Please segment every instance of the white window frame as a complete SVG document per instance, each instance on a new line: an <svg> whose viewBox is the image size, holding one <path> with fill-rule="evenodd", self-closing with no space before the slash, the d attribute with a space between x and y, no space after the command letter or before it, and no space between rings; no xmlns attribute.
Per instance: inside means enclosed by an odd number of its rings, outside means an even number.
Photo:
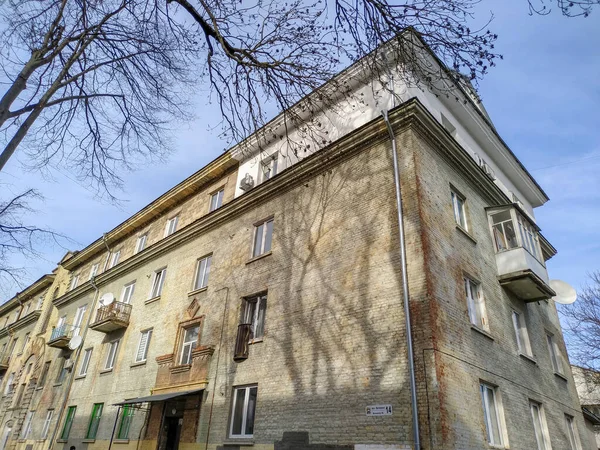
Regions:
<svg viewBox="0 0 600 450"><path fill-rule="evenodd" d="M245 434L246 424L248 417L248 406L250 395L250 389L256 389L256 403L258 398L258 384L253 385L243 386L237 386L233 388L233 396L231 404L229 431L229 437L235 439L244 439L253 438L254 434ZM242 390L245 391L242 413L241 434L233 434L233 428L235 416L237 397L237 392ZM253 428L254 428L256 413L256 405L252 415L253 417Z"/></svg>
<svg viewBox="0 0 600 450"><path fill-rule="evenodd" d="M200 336L201 329L200 324L196 324L186 328L182 328L182 342L179 359L179 365L191 364L192 360L192 351L197 347ZM192 340L186 341L186 337L187 331L194 328L198 328L198 335L196 340ZM184 362L184 356L187 356L187 362Z"/></svg>
<svg viewBox="0 0 600 450"><path fill-rule="evenodd" d="M32 420L35 413L35 411L28 411L24 420L24 423L22 429L21 439L28 439L29 436L31 432L32 424Z"/></svg>
<svg viewBox="0 0 600 450"><path fill-rule="evenodd" d="M131 304L131 300L133 295L135 291L135 288L136 280L133 281L128 283L123 286L121 295L120 300L120 302L128 304Z"/></svg>
<svg viewBox="0 0 600 450"><path fill-rule="evenodd" d="M166 237L176 232L177 231L178 219L178 215L175 216L170 218L169 218L166 223L164 237Z"/></svg>
<svg viewBox="0 0 600 450"><path fill-rule="evenodd" d="M469 231L466 210L466 197L458 192L459 191L451 187L451 198L454 215L455 220L457 225L466 231Z"/></svg>
<svg viewBox="0 0 600 450"><path fill-rule="evenodd" d="M19 354L22 354L25 350L26 347L30 340L30 332L27 332L24 336L24 340L20 351Z"/></svg>
<svg viewBox="0 0 600 450"><path fill-rule="evenodd" d="M488 323L486 307L481 284L468 276L464 275L463 280L465 291L465 295L467 302L469 318L471 324L476 327L485 331L489 331L489 323Z"/></svg>
<svg viewBox="0 0 600 450"><path fill-rule="evenodd" d="M7 379L7 383L6 383L4 391L4 395L6 395L12 390L12 386L15 376L15 372L12 372Z"/></svg>
<svg viewBox="0 0 600 450"><path fill-rule="evenodd" d="M571 446L571 450L582 450L582 448L574 418L575 417L565 414L565 421L570 444Z"/></svg>
<svg viewBox="0 0 600 450"><path fill-rule="evenodd" d="M79 307L77 308L75 316L73 322L72 335L75 336L79 335L80 330L81 328L81 324L85 315L87 308L87 304Z"/></svg>
<svg viewBox="0 0 600 450"><path fill-rule="evenodd" d="M164 281L166 277L167 267L163 267L163 268L156 270L153 275L149 299L157 298L161 296L164 285Z"/></svg>
<svg viewBox="0 0 600 450"><path fill-rule="evenodd" d="M214 192L210 195L209 208L209 212L210 212L214 211L222 206L224 193L224 188L220 188L220 189Z"/></svg>
<svg viewBox="0 0 600 450"><path fill-rule="evenodd" d="M84 350L84 352L81 365L80 366L78 374L79 377L83 377L86 376L88 371L91 358L93 350L93 346L92 348L88 348Z"/></svg>
<svg viewBox="0 0 600 450"><path fill-rule="evenodd" d="M114 267L118 264L120 258L121 250L121 249L120 249L113 252L110 255L110 263L108 267L110 269Z"/></svg>
<svg viewBox="0 0 600 450"><path fill-rule="evenodd" d="M244 302L243 323L251 323L251 335L250 342L258 342L264 339L266 319L267 299L267 292L257 295L244 298ZM259 317L262 306L263 313L260 333L257 333L257 330L259 322ZM254 305L253 310L250 309L250 305Z"/></svg>
<svg viewBox="0 0 600 450"><path fill-rule="evenodd" d="M88 280L88 281L90 280L97 275L99 267L99 263L96 263L91 266L89 275Z"/></svg>
<svg viewBox="0 0 600 450"><path fill-rule="evenodd" d="M36 310L41 310L43 307L43 305L45 298L43 295L39 297L36 306Z"/></svg>
<svg viewBox="0 0 600 450"><path fill-rule="evenodd" d="M208 282L212 261L212 254L210 254L205 256L198 259L196 265L196 271L194 281L193 290L197 290L205 288L208 286Z"/></svg>
<svg viewBox="0 0 600 450"><path fill-rule="evenodd" d="M47 439L49 431L50 425L52 421L54 413L54 409L49 409L48 408L46 417L44 421L43 429L42 430L41 437L43 440Z"/></svg>
<svg viewBox="0 0 600 450"><path fill-rule="evenodd" d="M492 447L501 448L505 448L507 445L506 425L505 424L501 397L497 386L494 386L482 381L480 384L480 393L482 404L485 426L487 437L487 441ZM498 443L491 429L495 425L497 428L499 442ZM492 392L493 405L490 405L488 393ZM494 420L492 416L492 408L495 413L496 419L494 424Z"/></svg>
<svg viewBox="0 0 600 450"><path fill-rule="evenodd" d="M259 165L259 175L258 179L260 183L266 182L278 174L278 164L279 154L280 153L276 152L262 159Z"/></svg>
<svg viewBox="0 0 600 450"><path fill-rule="evenodd" d="M525 315L513 309L512 314L512 319L519 353L529 357L533 358L532 348L531 347Z"/></svg>
<svg viewBox="0 0 600 450"><path fill-rule="evenodd" d="M31 302L27 302L24 306L23 312L22 315L24 317L28 314L31 306Z"/></svg>
<svg viewBox="0 0 600 450"><path fill-rule="evenodd" d="M510 206L503 209L497 209L488 212L489 224L496 253L512 250L516 248L523 248L529 252L537 261L545 267L545 262L542 256L541 247L539 241L538 230L533 222L513 206ZM502 228L502 246L506 248L499 248L497 236L494 230L493 216L505 212L509 213L510 218L495 225ZM505 223L511 222L512 231L514 232L515 241L515 245L510 245L506 237L507 236Z"/></svg>
<svg viewBox="0 0 600 450"><path fill-rule="evenodd" d="M551 445L550 438L545 415L545 412L542 404L536 401L532 400L529 401L530 407L530 411L532 419L533 424L533 428L535 439L537 444L538 450L551 450ZM538 414L539 422L536 422L534 411L537 408ZM538 433L536 433L536 428L539 427L539 434L542 439L541 443L538 437Z"/></svg>
<svg viewBox="0 0 600 450"><path fill-rule="evenodd" d="M148 234L147 232L138 236L136 243L135 251L134 255L142 251L146 248L147 238L148 238Z"/></svg>
<svg viewBox="0 0 600 450"><path fill-rule="evenodd" d="M554 372L560 375L563 375L563 366L561 354L553 334L547 331L546 332L546 337L549 354Z"/></svg>
<svg viewBox="0 0 600 450"><path fill-rule="evenodd" d="M69 289L70 291L74 290L77 286L79 281L79 274L74 274L72 277Z"/></svg>
<svg viewBox="0 0 600 450"><path fill-rule="evenodd" d="M104 366L104 370L108 371L114 369L118 353L119 346L120 342L119 338L108 343L108 348L107 355Z"/></svg>
<svg viewBox="0 0 600 450"><path fill-rule="evenodd" d="M256 258L262 255L270 253L272 250L272 240L274 229L274 218L271 217L261 222L255 224L254 227L252 250L251 258ZM269 226L271 231L269 236ZM269 237L268 244L267 241L267 237Z"/></svg>
<svg viewBox="0 0 600 450"><path fill-rule="evenodd" d="M134 358L134 363L139 363L146 362L148 354L150 344L153 332L152 328L144 330L140 331L140 337ZM137 359L140 355L140 351L142 351L142 344L143 346L142 359ZM145 334L147 337L144 343L144 338Z"/></svg>

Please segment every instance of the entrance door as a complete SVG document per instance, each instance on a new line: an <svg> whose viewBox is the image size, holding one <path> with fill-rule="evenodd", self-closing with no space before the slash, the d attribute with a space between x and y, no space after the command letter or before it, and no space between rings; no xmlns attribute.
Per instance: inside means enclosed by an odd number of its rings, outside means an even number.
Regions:
<svg viewBox="0 0 600 450"><path fill-rule="evenodd" d="M166 443L165 450L178 450L179 443L183 418L175 417L165 417L165 430L164 428Z"/></svg>

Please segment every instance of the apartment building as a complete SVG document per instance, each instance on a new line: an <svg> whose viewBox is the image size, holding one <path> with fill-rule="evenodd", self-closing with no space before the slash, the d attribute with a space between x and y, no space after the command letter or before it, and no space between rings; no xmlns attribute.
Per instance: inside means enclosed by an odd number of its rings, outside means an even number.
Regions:
<svg viewBox="0 0 600 450"><path fill-rule="evenodd" d="M0 308L0 318L8 317L0 343L7 346L0 428L3 449L238 450L243 447L267 450L539 449L587 450L589 441L544 263L557 252L541 234L533 211L549 199L503 141L468 85L449 80L455 96L442 96L389 77L389 90L368 75L369 60L353 65L338 76L351 94L339 99L335 107L308 119L327 139L311 142L301 129L288 130L288 140L282 135L283 119L277 116L264 130L226 152L84 249L66 255L55 270ZM24 305L42 297L38 312L23 315ZM427 49L421 49L432 64L440 64ZM30 332L18 359L14 353ZM408 328L405 301L411 314ZM302 141L303 150L289 146Z"/></svg>

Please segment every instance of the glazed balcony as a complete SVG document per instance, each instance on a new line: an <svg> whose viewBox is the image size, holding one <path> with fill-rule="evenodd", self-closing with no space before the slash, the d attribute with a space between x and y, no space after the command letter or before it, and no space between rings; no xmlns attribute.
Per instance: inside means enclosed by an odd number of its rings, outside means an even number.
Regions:
<svg viewBox="0 0 600 450"><path fill-rule="evenodd" d="M550 288L548 274L544 262L538 236L539 228L516 206L493 207L488 211L493 239L496 251L496 260L499 283L525 302L530 302L548 299L557 294Z"/></svg>
<svg viewBox="0 0 600 450"><path fill-rule="evenodd" d="M47 343L48 346L58 348L66 348L69 342L73 335L74 326L68 324L63 324L53 328L50 338Z"/></svg>
<svg viewBox="0 0 600 450"><path fill-rule="evenodd" d="M105 333L109 333L118 329L125 328L129 325L129 322L132 306L126 303L115 301L107 305L100 307L97 312L95 320L89 327L94 330Z"/></svg>

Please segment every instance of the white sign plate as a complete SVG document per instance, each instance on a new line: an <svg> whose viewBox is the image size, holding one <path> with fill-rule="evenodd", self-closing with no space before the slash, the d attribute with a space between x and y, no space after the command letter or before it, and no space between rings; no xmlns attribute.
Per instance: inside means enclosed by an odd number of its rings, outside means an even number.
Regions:
<svg viewBox="0 0 600 450"><path fill-rule="evenodd" d="M371 405L366 407L366 415L369 416L388 416L392 415L392 405Z"/></svg>

